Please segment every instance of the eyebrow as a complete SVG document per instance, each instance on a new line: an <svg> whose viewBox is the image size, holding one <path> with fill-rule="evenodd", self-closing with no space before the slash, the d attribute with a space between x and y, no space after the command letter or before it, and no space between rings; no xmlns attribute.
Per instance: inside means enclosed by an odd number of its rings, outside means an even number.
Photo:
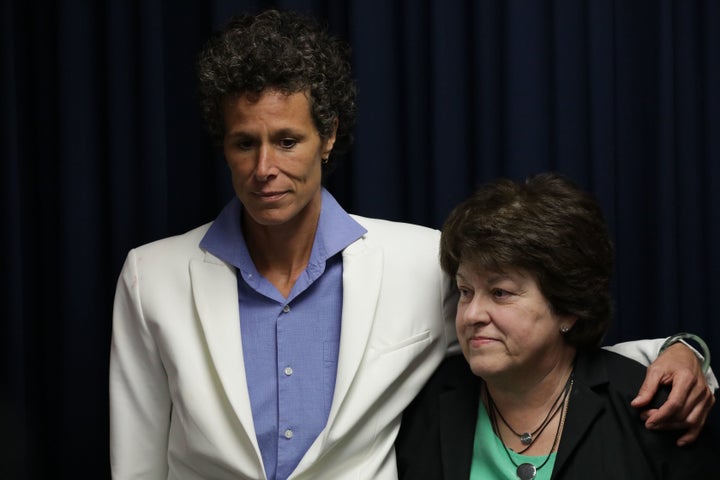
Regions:
<svg viewBox="0 0 720 480"><path fill-rule="evenodd" d="M498 283L502 281L507 280L519 283L520 281L518 277L522 278L522 275L517 274L513 274L502 272L490 272L486 284L491 285ZM458 271L456 274L456 279L467 281L466 277L464 276Z"/></svg>
<svg viewBox="0 0 720 480"><path fill-rule="evenodd" d="M274 133L272 136L277 137L288 137L288 136L297 138L302 139L308 135L297 130L294 130L290 128L283 128Z"/></svg>
<svg viewBox="0 0 720 480"><path fill-rule="evenodd" d="M307 137L307 134L301 132L290 128L283 128L271 134L271 138L280 138L291 137L299 139L303 139ZM238 130L236 131L232 131L227 134L227 138L256 138L259 136L244 130Z"/></svg>

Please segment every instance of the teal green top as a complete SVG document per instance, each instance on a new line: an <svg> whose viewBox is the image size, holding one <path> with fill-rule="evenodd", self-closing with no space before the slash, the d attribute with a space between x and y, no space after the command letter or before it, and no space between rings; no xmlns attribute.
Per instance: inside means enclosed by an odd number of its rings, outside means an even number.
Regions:
<svg viewBox="0 0 720 480"><path fill-rule="evenodd" d="M470 480L517 480L516 467L509 459L502 442L495 434L484 404L480 402L474 440ZM547 455L537 456L531 456L518 454L513 451L508 451L517 465L528 462L538 467L545 461ZM538 470L534 480L550 480L557 453L552 453L546 464Z"/></svg>

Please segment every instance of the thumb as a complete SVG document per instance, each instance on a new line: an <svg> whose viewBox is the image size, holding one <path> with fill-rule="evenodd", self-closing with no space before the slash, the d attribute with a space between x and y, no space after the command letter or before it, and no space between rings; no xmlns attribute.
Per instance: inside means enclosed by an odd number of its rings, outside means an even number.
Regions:
<svg viewBox="0 0 720 480"><path fill-rule="evenodd" d="M654 369L650 368L647 371L644 381L640 388L636 397L631 402L631 406L636 407L642 407L648 405L656 393L660 384L661 376L655 373Z"/></svg>

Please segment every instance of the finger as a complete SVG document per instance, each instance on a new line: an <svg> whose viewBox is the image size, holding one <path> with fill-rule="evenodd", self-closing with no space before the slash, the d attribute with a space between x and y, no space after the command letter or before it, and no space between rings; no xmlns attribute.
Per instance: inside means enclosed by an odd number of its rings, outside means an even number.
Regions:
<svg viewBox="0 0 720 480"><path fill-rule="evenodd" d="M642 407L646 405L650 402L657 391L662 379L662 374L651 366L647 370L645 378L640 388L636 397L631 402L631 406L636 407Z"/></svg>
<svg viewBox="0 0 720 480"><path fill-rule="evenodd" d="M678 372L672 379L671 389L667 399L658 409L652 419L652 423L660 423L684 421L691 411L694 404L688 401L688 397L697 385L696 377L689 372Z"/></svg>
<svg viewBox="0 0 720 480"><path fill-rule="evenodd" d="M685 422L692 426L704 424L711 409L714 403L714 397L711 395L706 395L696 401L695 406L687 416ZM706 389L706 393L710 390Z"/></svg>
<svg viewBox="0 0 720 480"><path fill-rule="evenodd" d="M684 412L683 408L686 404L686 397L687 390L679 388L673 383L673 387L667 399L655 412L651 413L646 423L651 428L655 426L667 423L674 423L680 421L684 421L690 411Z"/></svg>
<svg viewBox="0 0 720 480"><path fill-rule="evenodd" d="M680 448L696 441L704 425L699 425L699 426L691 428L687 431L680 437L677 439L676 443Z"/></svg>
<svg viewBox="0 0 720 480"><path fill-rule="evenodd" d="M657 414L658 408L648 409L641 411L640 416L641 420L645 423L646 428L654 428L663 425L657 425L655 421Z"/></svg>
<svg viewBox="0 0 720 480"><path fill-rule="evenodd" d="M680 415L676 418L669 420L663 420L659 415L657 409L649 409L642 412L640 416L645 422L647 428L662 430L681 430L702 428L706 421L710 411L715 401L714 396L710 394L710 390L706 388L703 396L692 402L694 406L686 416Z"/></svg>
<svg viewBox="0 0 720 480"><path fill-rule="evenodd" d="M705 388L703 397L699 400L688 416L686 417L685 422L690 426L690 430L697 430L697 434L703 429L712 408L715 402L715 398L710 388ZM697 436L695 433L695 438L691 437L690 442L694 441Z"/></svg>
<svg viewBox="0 0 720 480"><path fill-rule="evenodd" d="M645 426L649 429L659 431L677 431L678 433L688 431L695 426L683 421L678 422L671 422L657 423L653 423L651 427Z"/></svg>
<svg viewBox="0 0 720 480"><path fill-rule="evenodd" d="M691 427L704 424L709 413L715 401L715 399L710 388L702 380L695 382L694 386L686 398L684 407L678 411L678 417L673 420L677 421L683 421Z"/></svg>
<svg viewBox="0 0 720 480"><path fill-rule="evenodd" d="M684 446L696 441L702 430L706 422L710 411L716 400L714 394L708 386L707 391L707 396L704 401L695 408L688 417L688 422L692 425L676 442L678 446Z"/></svg>

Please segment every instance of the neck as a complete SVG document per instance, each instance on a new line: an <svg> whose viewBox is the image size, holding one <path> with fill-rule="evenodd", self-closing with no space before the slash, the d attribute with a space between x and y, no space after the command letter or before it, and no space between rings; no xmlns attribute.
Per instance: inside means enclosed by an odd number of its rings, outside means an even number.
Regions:
<svg viewBox="0 0 720 480"><path fill-rule="evenodd" d="M284 297L288 296L297 279L307 266L310 258L319 220L319 211L311 212L303 218L280 225L266 226L257 224L247 219L243 220L245 238L250 255L255 266L260 274L273 284Z"/></svg>
<svg viewBox="0 0 720 480"><path fill-rule="evenodd" d="M485 396L486 408L490 416L495 416L496 433L503 441L507 447L517 452L529 455L543 455L555 448L552 435L544 432L556 432L560 427L561 407L566 397L566 389L571 385L569 380L572 372L573 357L569 357L555 364L546 372L503 381L495 378L485 382ZM526 432L533 433L531 444L522 442L521 435Z"/></svg>
<svg viewBox="0 0 720 480"><path fill-rule="evenodd" d="M547 355L540 361L536 362L537 368L527 369L519 369L511 373L484 378L486 387L498 406L510 408L517 406L524 408L533 407L541 408L553 401L556 396L563 388L572 370L576 352L574 348L565 347L555 355Z"/></svg>

